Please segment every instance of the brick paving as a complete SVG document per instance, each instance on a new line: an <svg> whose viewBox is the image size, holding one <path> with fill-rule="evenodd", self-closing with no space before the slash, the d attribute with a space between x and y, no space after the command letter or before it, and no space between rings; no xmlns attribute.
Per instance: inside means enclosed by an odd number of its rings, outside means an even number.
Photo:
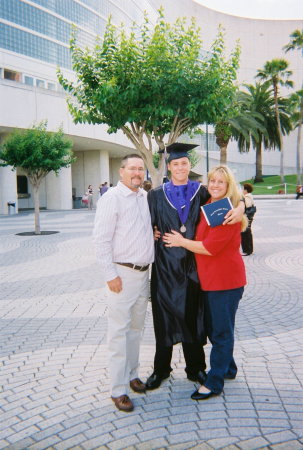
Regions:
<svg viewBox="0 0 303 450"><path fill-rule="evenodd" d="M199 403L191 400L190 396L196 385L185 378L183 355L179 345L174 347L172 375L159 388L144 395L131 394L136 408L130 414L117 411L109 397L106 346L106 296L103 276L96 262L91 237L94 211L41 211L42 230L60 231L56 234L37 236L20 236L15 234L33 230L33 213L0 217L0 368L0 449L7 449L165 449L251 449L296 450L303 448L303 200L276 199L256 200L258 210L253 225L255 254L245 258L249 281L237 315L235 355L239 370L236 380L226 382L223 395ZM145 379L152 371L154 343L151 309L149 304L142 344L140 378Z"/></svg>

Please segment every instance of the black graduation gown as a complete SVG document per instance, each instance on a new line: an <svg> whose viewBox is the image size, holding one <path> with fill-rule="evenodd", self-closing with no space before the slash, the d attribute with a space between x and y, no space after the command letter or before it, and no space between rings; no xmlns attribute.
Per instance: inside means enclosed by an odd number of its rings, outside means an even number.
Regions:
<svg viewBox="0 0 303 450"><path fill-rule="evenodd" d="M202 294L199 283L196 268L194 254L180 247L169 248L165 247L161 238L155 242L155 260L152 266L151 287L151 294L154 328L157 345L171 346L179 342L186 342L191 343L196 342L205 343L205 335L203 319L204 313ZM163 186L149 191L148 196L152 225L158 227L161 235L172 230L180 231L181 223L177 211L169 201L164 193ZM200 185L191 199L191 203L188 218L185 224L186 232L182 235L189 239L194 239L195 229L200 217L200 206L207 202L209 195L204 186Z"/></svg>

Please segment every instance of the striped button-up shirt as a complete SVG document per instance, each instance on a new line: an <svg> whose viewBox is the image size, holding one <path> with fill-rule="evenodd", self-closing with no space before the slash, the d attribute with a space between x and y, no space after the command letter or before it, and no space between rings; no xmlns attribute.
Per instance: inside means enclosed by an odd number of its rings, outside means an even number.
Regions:
<svg viewBox="0 0 303 450"><path fill-rule="evenodd" d="M105 273L106 281L110 281L118 276L116 269L115 263L119 262L124 263L132 263L138 265L146 265L152 263L154 259L154 242L149 209L147 199L147 194L141 187L136 193L119 181L117 186L110 189L98 200L94 226L93 237L96 249L96 255L97 259Z"/></svg>

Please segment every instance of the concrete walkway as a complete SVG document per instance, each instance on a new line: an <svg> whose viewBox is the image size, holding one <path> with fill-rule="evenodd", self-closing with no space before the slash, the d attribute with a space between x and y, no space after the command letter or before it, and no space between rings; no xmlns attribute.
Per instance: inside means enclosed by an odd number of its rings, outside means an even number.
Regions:
<svg viewBox="0 0 303 450"><path fill-rule="evenodd" d="M33 230L33 213L0 217L0 336L0 449L7 449L218 449L303 449L303 201L290 199L256 201L257 212L253 226L255 254L245 258L249 281L237 316L235 357L240 369L236 380L226 382L223 395L201 402L191 401L190 396L196 385L185 378L183 356L179 345L174 348L172 376L158 389L145 395L131 394L136 409L128 414L117 410L109 397L106 355L106 299L103 278L95 259L91 236L94 212L79 210L64 212L46 211L41 213L42 230L57 231L61 233L41 236L20 236L15 233ZM142 343L140 376L143 380L152 372L154 341L150 304Z"/></svg>

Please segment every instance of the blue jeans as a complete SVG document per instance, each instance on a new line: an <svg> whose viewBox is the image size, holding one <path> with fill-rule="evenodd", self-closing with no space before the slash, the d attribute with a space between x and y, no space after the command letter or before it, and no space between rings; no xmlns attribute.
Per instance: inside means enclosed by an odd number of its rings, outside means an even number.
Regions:
<svg viewBox="0 0 303 450"><path fill-rule="evenodd" d="M237 367L233 357L235 317L239 302L243 295L244 287L234 289L217 291L209 291L205 292L205 312L206 328L209 339L212 345L210 356L210 370L207 375L207 379L204 385L214 393L219 394L222 392L224 384L224 377L235 377L237 372Z"/></svg>

